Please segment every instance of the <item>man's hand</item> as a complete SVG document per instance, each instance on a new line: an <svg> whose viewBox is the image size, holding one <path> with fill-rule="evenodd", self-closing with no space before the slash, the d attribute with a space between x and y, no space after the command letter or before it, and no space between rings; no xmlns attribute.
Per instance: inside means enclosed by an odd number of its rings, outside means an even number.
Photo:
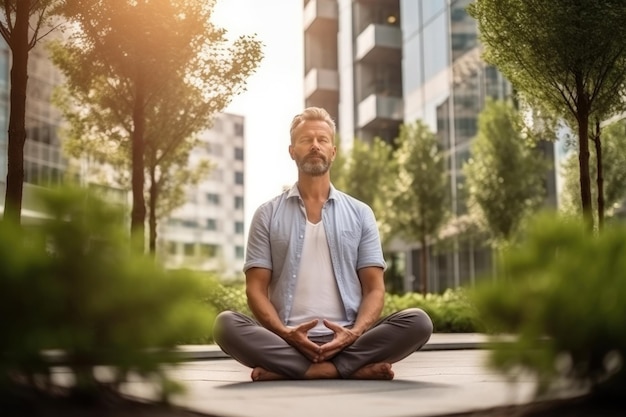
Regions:
<svg viewBox="0 0 626 417"><path fill-rule="evenodd" d="M310 340L307 335L309 331L317 325L318 320L316 319L309 322L303 323L295 327L291 328L282 336L285 341L297 349L312 362L320 362L320 346Z"/></svg>
<svg viewBox="0 0 626 417"><path fill-rule="evenodd" d="M347 328L341 326L336 323L327 320L323 320L324 325L335 333L333 340L319 347L319 361L325 361L333 357L340 352L353 343L358 339L359 335Z"/></svg>

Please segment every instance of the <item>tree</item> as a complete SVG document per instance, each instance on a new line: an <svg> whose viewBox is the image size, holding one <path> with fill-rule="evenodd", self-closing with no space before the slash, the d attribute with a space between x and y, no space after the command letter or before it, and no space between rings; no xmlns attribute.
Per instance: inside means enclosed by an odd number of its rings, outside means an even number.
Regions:
<svg viewBox="0 0 626 417"><path fill-rule="evenodd" d="M208 123L207 116L213 116L208 105L202 105L200 92L195 88L183 84L173 93L159 95L160 102L153 105L147 113L146 133L145 162L147 188L145 196L147 202L148 226L148 247L151 254L155 254L157 234L157 221L185 202L185 189L198 183L208 172L210 165L208 160L189 162L190 150L201 143L194 134ZM130 144L123 135L116 133L118 129L114 120L95 119L93 114L86 115L81 119L77 111L77 105L66 90L59 90L53 99L70 121L69 129L63 132L65 139L63 144L66 153L76 158L86 157L109 167L114 175L103 173L99 166L90 167L96 174L96 181L111 184L124 189L130 189L131 161L128 157ZM107 135L91 133L94 126L99 126ZM179 108L186 108L186 112L180 112Z"/></svg>
<svg viewBox="0 0 626 417"><path fill-rule="evenodd" d="M626 19L626 3L620 0L597 1L593 0L556 0L547 2L542 0L477 0L468 7L468 13L478 21L480 39L485 46L484 57L486 61L496 66L531 104L545 108L569 122L578 134L578 150L582 214L589 226L593 227L589 165L589 133L590 116L602 121L610 116L621 102L623 87L626 75L626 26L622 24Z"/></svg>
<svg viewBox="0 0 626 417"><path fill-rule="evenodd" d="M333 161L331 170L330 171L330 176L332 184L339 189L347 191L346 180L348 165L349 157L350 159L349 149L345 149L341 142L341 138L337 135L335 138L335 145L337 149L335 160Z"/></svg>
<svg viewBox="0 0 626 417"><path fill-rule="evenodd" d="M7 169L4 215L4 219L18 225L21 221L21 214L24 176L24 146L26 138L25 121L29 53L52 28L51 23L54 6L57 0L3 0L0 12L0 33L11 51L12 61L10 77L10 107L8 132Z"/></svg>
<svg viewBox="0 0 626 417"><path fill-rule="evenodd" d="M603 164L603 181L605 209L600 212L595 211L598 216L612 216L614 211L626 198L626 121L622 120L603 128L603 134L605 142ZM570 154L561 165L564 179L564 186L561 196L562 206L566 212L579 213L581 208L576 203L580 185L577 180L579 176L577 163L575 155ZM599 193L599 187L597 183L592 188L593 201L597 201ZM596 168L590 166L590 175L596 175ZM592 156L597 152L592 148Z"/></svg>
<svg viewBox="0 0 626 417"><path fill-rule="evenodd" d="M53 49L53 58L66 77L69 94L74 101L72 109L65 114L75 133L92 137L104 137L127 147L131 170L132 209L131 214L131 229L139 250L143 251L146 212L145 195L145 175L148 141L161 140L159 160L163 160L184 140L181 135L174 138L166 136L172 129L155 136L156 127L190 126L188 135L208 126L213 115L224 108L232 97L243 90L247 77L254 72L262 57L261 43L250 36L241 36L231 44L227 42L225 30L215 27L210 20L215 1L175 0L130 0L114 2L103 0L65 0L63 11L65 17L75 24L77 30L63 45L57 44Z"/></svg>
<svg viewBox="0 0 626 417"><path fill-rule="evenodd" d="M393 184L395 162L393 161L392 148L380 138L374 138L370 144L357 139L353 141L353 146L348 150L342 149L338 141L338 151L331 172L331 180L336 187L370 206L376 215L380 234L384 244L390 230L386 217L389 205L390 191Z"/></svg>
<svg viewBox="0 0 626 417"><path fill-rule="evenodd" d="M401 126L397 149L395 153L398 166L398 172L395 182L395 186L390 208L394 217L390 220L393 225L394 234L419 241L421 245L421 274L420 291L425 295L428 291L428 249L429 239L435 238L449 215L449 183L444 154L440 148L437 137L421 121L417 121L412 124L406 124Z"/></svg>
<svg viewBox="0 0 626 417"><path fill-rule="evenodd" d="M205 118L210 110L203 106L194 105L200 97L195 96L200 92L191 90L186 94L186 89L182 89L178 92L185 103L179 103L164 96L165 101L158 106L158 113L150 118L151 122L146 137L146 166L148 177L148 215L149 235L148 239L149 253L154 255L156 251L157 229L157 221L185 202L186 196L185 192L187 188L198 184L202 178L206 176L211 168L208 160L190 161L190 153L193 148L200 145L200 141L193 135L207 123ZM179 104L187 105L188 112L183 113L177 112ZM191 115L189 111L198 113ZM163 117L164 113L171 116Z"/></svg>
<svg viewBox="0 0 626 417"><path fill-rule="evenodd" d="M468 209L489 231L496 245L509 242L517 231L523 219L538 208L546 197L544 183L548 165L534 146L535 140L526 136L528 131L525 127L522 116L510 102L489 100L478 118L478 133L471 145L470 158L463 167L468 191Z"/></svg>

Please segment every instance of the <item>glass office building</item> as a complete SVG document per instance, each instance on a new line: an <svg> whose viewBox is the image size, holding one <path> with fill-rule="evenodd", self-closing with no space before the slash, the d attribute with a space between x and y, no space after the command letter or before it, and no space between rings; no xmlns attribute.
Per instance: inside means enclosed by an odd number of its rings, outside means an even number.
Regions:
<svg viewBox="0 0 626 417"><path fill-rule="evenodd" d="M369 141L377 135L390 143L397 135L400 124L421 120L436 133L445 152L449 171L452 221L442 232L438 243L428 249L430 259L429 290L436 292L472 283L478 276L492 268L491 250L484 244L484 236L466 232L462 226L467 212L462 166L469 157L470 142L477 132L477 120L487 98L504 99L512 94L511 86L497 70L482 61L476 23L465 11L471 0L304 0L305 85L305 104L330 108L337 120L342 143L357 140ZM404 253L405 290L415 290L419 281L420 246L410 242L395 244L395 249ZM555 178L553 173L546 181L550 204L556 204ZM554 154L552 144L546 143L540 147L551 158ZM324 83L320 76L321 69L327 72L331 81ZM326 54L337 58L321 59Z"/></svg>

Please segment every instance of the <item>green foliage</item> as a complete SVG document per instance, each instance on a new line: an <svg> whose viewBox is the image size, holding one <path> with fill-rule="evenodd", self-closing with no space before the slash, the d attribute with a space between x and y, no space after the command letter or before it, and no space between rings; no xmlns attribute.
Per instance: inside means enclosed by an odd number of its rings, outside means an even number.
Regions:
<svg viewBox="0 0 626 417"><path fill-rule="evenodd" d="M424 310L430 316L433 323L435 332L448 333L478 332L483 330L482 324L478 318L478 314L476 310L470 302L467 296L467 291L463 288L449 289L442 294L428 294L424 295L417 293L406 293L402 295L385 294L385 304L382 315L387 315L408 308L418 307Z"/></svg>
<svg viewBox="0 0 626 417"><path fill-rule="evenodd" d="M602 168L604 185L605 215L610 217L626 197L626 121L622 120L603 129L601 134L602 148ZM562 168L564 180L564 185L561 197L564 210L569 213L580 213L581 209L579 198L580 192L579 171L577 154L570 154L563 163ZM594 206L594 214L596 212L598 189L596 181L592 181L592 202ZM596 179L597 171L596 164L591 164L590 173L592 179ZM591 147L591 159L595 161L596 157L595 147Z"/></svg>
<svg viewBox="0 0 626 417"><path fill-rule="evenodd" d="M552 215L542 215L532 223L525 241L505 251L501 268L506 279L484 280L470 296L490 331L517 335L514 342L497 344L491 354L492 365L515 376L521 367L538 376L540 392L549 389L553 383L566 381L585 386L589 385L601 391L623 393L626 386L626 368L622 366L626 353L626 281L623 274L626 268L626 226L617 225L592 238L581 222L556 218Z"/></svg>
<svg viewBox="0 0 626 417"><path fill-rule="evenodd" d="M370 206L376 215L380 235L384 245L390 233L390 225L387 217L392 214L390 209L391 205L391 193L394 186L395 174L395 161L392 156L392 147L380 138L374 138L371 144L358 140L354 140L352 147L348 152L339 148L338 155L334 162L331 172L331 179L336 187L350 195L364 202Z"/></svg>
<svg viewBox="0 0 626 417"><path fill-rule="evenodd" d="M588 141L590 116L601 121L623 110L622 94L626 77L626 25L622 25L626 18L626 4L621 0L576 0L477 0L468 6L468 13L477 20L480 40L484 47L484 59L503 73L516 89L534 108L547 109L549 113L563 118L578 134L579 142L581 195L582 211L589 225L593 226L589 170Z"/></svg>
<svg viewBox="0 0 626 417"><path fill-rule="evenodd" d="M398 166L398 171L391 204L389 208L394 214L391 222L393 226L394 234L411 239L422 240L435 237L448 216L449 186L444 155L440 147L436 136L421 121L417 121L412 124L402 125L397 143L398 147L395 153Z"/></svg>
<svg viewBox="0 0 626 417"><path fill-rule="evenodd" d="M31 381L37 386L48 383L49 364L41 355L44 350L57 349L63 352L67 365L74 374L73 391L93 394L106 384L116 388L132 371L156 380L164 391L170 388L161 364L180 360L173 350L182 339L200 337L210 332L215 312L202 302L212 291L212 283L187 272L168 272L150 260L131 251L127 233L123 229L125 215L119 207L113 207L83 190L69 189L55 189L40 192L42 203L48 216L41 223L21 231L4 223L0 225L0 313L4 317L3 336L0 340L0 381L4 387L17 379ZM104 381L97 376L96 366L109 365L113 374Z"/></svg>
<svg viewBox="0 0 626 417"><path fill-rule="evenodd" d="M248 306L247 301L245 286L244 284L221 284L216 287L214 292L208 302L216 308L219 312L228 310L235 311L248 315L252 314Z"/></svg>
<svg viewBox="0 0 626 417"><path fill-rule="evenodd" d="M538 153L533 140L525 135L526 129L521 115L509 102L489 100L479 116L477 138L472 142L470 158L463 168L468 189L468 207L471 213L491 234L495 242L503 243L512 239L525 217L537 210L545 197L544 181L549 163Z"/></svg>
<svg viewBox="0 0 626 417"><path fill-rule="evenodd" d="M130 176L133 199L131 230L142 236L145 222L145 186L149 184L152 238L155 234L157 207L165 213L181 201L179 189L194 181L206 171L205 166L189 163L189 150L197 143L195 134L210 127L213 116L224 109L233 97L245 90L246 80L256 69L262 57L261 44L254 36L242 36L231 42L227 39L226 30L215 26L211 21L215 1L177 0L126 1L90 0L66 0L59 10L72 25L73 30L64 40L51 46L53 60L63 73L67 83L55 100L68 123L64 145L71 156L86 156L111 165L122 177L117 179L123 186Z"/></svg>

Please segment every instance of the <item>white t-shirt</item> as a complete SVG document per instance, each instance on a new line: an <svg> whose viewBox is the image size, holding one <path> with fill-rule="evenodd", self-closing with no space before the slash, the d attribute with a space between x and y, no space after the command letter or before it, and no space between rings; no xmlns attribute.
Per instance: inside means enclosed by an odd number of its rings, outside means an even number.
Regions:
<svg viewBox="0 0 626 417"><path fill-rule="evenodd" d="M322 323L323 318L343 326L350 324L347 320L345 311L333 272L330 253L322 220L315 225L307 220L302 252L302 257L299 267L293 305L287 326L295 326L315 319L319 320L318 325L309 331L308 336L317 336L333 333Z"/></svg>

